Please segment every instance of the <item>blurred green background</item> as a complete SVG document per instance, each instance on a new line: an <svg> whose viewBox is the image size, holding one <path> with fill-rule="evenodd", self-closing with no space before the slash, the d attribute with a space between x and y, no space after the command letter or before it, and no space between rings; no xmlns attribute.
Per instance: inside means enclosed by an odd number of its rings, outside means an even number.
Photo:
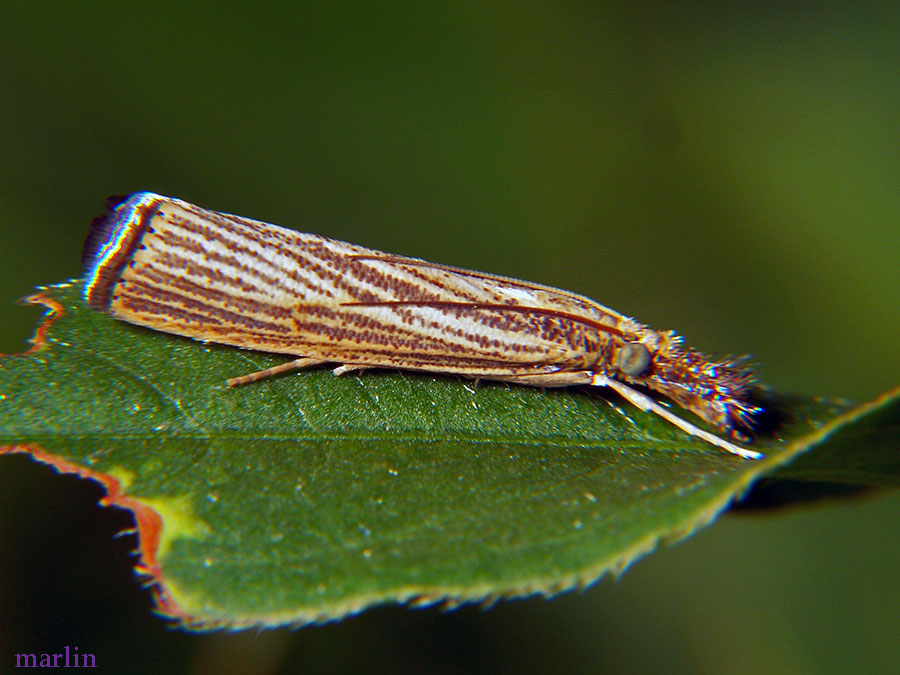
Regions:
<svg viewBox="0 0 900 675"><path fill-rule="evenodd" d="M782 390L865 401L900 381L900 5L891 2L823 3L442 2L231 5L212 3L35 2L0 5L0 352L21 351L40 311L13 304L35 286L79 276L81 242L108 195L147 189L228 211L401 254L534 280L581 292L658 328L675 328L706 352L752 353L764 381ZM604 580L585 592L450 612L386 607L325 627L208 636L173 631L150 613L151 597L130 574L132 538L112 536L131 522L126 513L97 508L100 489L15 456L0 459L0 673L23 651L59 651L67 644L96 655L103 672L160 673L655 671L702 673L892 672L900 661L900 497L895 493L772 514L728 516L694 538L639 562L618 581Z"/></svg>

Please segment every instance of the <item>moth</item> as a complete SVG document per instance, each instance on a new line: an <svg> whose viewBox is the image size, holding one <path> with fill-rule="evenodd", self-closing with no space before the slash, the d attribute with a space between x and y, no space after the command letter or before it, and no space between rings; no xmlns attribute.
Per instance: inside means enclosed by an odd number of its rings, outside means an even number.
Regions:
<svg viewBox="0 0 900 675"><path fill-rule="evenodd" d="M612 389L636 407L656 414L688 433L742 458L757 459L763 456L685 420L649 395L655 393L694 413L725 436L740 441L761 409L750 402L753 372L730 359L714 360L684 345L674 331L657 331L586 297L552 287L386 253L313 234L302 233L259 221L205 209L179 199L142 191L109 204L107 215L95 220L84 247L86 304L132 324L195 339L295 357L282 365L227 380L229 386L242 385L296 369L336 363L335 375L374 367L443 373L540 387L597 386Z"/></svg>

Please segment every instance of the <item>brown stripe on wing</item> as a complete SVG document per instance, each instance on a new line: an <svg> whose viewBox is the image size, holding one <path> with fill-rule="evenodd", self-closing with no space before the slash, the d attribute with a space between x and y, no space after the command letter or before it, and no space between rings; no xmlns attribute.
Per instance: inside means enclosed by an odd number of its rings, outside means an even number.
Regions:
<svg viewBox="0 0 900 675"><path fill-rule="evenodd" d="M477 301L485 299L473 291L464 291L457 285L450 284L433 274L424 273L414 266L405 264L405 259L395 259L389 256L350 254L344 257L350 264L346 266L347 270L357 278L393 292L394 299L415 300L419 299L436 301L440 300ZM390 275L389 273L371 265L353 264L365 260L386 263L395 267L400 266L404 267L404 273L415 278L417 282L406 281Z"/></svg>
<svg viewBox="0 0 900 675"><path fill-rule="evenodd" d="M348 269L352 272L359 269L355 276L362 280L379 285L390 293L389 297L366 299L357 299L361 306L366 303L378 304L393 303L396 308L405 305L411 308L424 306L449 308L453 302L460 306L487 307L493 304L504 307L517 305L517 301L501 295L488 284L481 284L468 289L457 279L465 275L437 266L437 272L429 267L427 271L406 264L407 259L353 254L346 257L352 261L369 260L386 263L395 269L382 270L366 264L351 264ZM506 313L502 322L493 319L489 322L481 321L484 325L516 334L528 333L536 328L535 324L522 314ZM404 316L411 321L420 321L419 315L412 311L397 311L398 315ZM398 277L397 270L416 279L415 283ZM471 284L470 278L466 278L466 286ZM447 310L446 315L450 316L454 313Z"/></svg>
<svg viewBox="0 0 900 675"><path fill-rule="evenodd" d="M222 231L204 223L169 213L166 218L166 223L170 226L166 232L160 232L160 240L166 245L187 250L203 256L207 262L218 263L235 271L246 277L257 279L270 288L283 288L283 276L277 276L266 271L274 266L281 273L292 271L273 264L271 260L262 256L255 249L239 244L231 238L217 235ZM214 239L233 255L227 257L211 250L202 240ZM257 263L255 266L241 261L240 256ZM241 232L241 238L250 238L249 233ZM195 234L200 240L184 235ZM295 276L290 276L294 281L301 281ZM265 242L256 240L261 247Z"/></svg>
<svg viewBox="0 0 900 675"><path fill-rule="evenodd" d="M444 264L434 263L421 259L382 253L374 251L370 253L354 254L350 257L360 260L372 260L413 267L427 268L439 270L456 275L487 282L498 283L508 286L525 290L545 291L589 306L596 306L595 302L584 296L548 285L525 281L512 277L476 271Z"/></svg>
<svg viewBox="0 0 900 675"><path fill-rule="evenodd" d="M581 316L548 308L544 308L506 304L474 303L435 301L411 301L401 300L396 301L361 302L340 303L345 306L419 306L466 310L492 310L526 315L530 314L547 316L561 319L575 323L603 332L623 337L623 332L612 326Z"/></svg>
<svg viewBox="0 0 900 675"><path fill-rule="evenodd" d="M199 277L193 268L184 268L191 269L192 275L176 275L159 268L142 270L141 281L145 281L148 288L164 289L177 294L187 302L196 302L198 306L208 306L212 310L229 307L246 314L263 315L273 319L289 320L292 316L291 308L280 304L268 302L242 294L216 289L205 283L199 283L191 279Z"/></svg>
<svg viewBox="0 0 900 675"><path fill-rule="evenodd" d="M183 217L171 212L167 221L177 228L205 239L214 239L233 254L233 259L208 254L209 259L230 266L248 276L259 278L271 287L287 291L292 290L283 282L287 279L304 288L311 294L331 299L336 295L332 289L339 289L344 295L360 300L376 300L378 296L354 283L348 277L347 256L323 244L332 240L312 235L306 235L272 225L262 224L233 217L214 219L214 224ZM256 248L240 244L236 238L252 241L262 248L282 256L282 260L263 254ZM239 256L258 264L241 263ZM266 271L275 268L278 273L277 277ZM277 232L276 243L271 235Z"/></svg>
<svg viewBox="0 0 900 675"><path fill-rule="evenodd" d="M415 351L428 352L436 357L457 355L469 353L489 354L492 358L535 361L529 355L545 358L548 353L569 353L563 346L543 345L539 347L501 340L465 331L461 328L449 330L446 324L433 321L419 328L402 325L395 319L378 317L358 312L340 312L331 307L305 305L297 308L295 324L297 334L317 343L328 343L339 349L351 345L359 351L386 349L403 355Z"/></svg>
<svg viewBox="0 0 900 675"><path fill-rule="evenodd" d="M191 335L203 339L214 339L202 336L207 327L240 328L252 332L288 335L292 332L292 325L271 320L263 313L245 313L234 311L212 304L205 298L183 293L180 289L138 281L130 281L117 295L113 302L113 309L118 315L132 314L128 319L146 325L182 324L191 326Z"/></svg>

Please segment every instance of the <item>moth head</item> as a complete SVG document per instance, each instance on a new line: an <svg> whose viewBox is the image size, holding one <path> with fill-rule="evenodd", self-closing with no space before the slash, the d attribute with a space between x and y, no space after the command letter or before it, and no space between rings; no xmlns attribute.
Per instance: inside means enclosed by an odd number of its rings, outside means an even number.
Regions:
<svg viewBox="0 0 900 675"><path fill-rule="evenodd" d="M696 350L683 347L679 335L668 331L645 336L638 342L626 343L619 348L616 359L616 366L625 379L646 387L678 403L720 430L731 433L751 427L753 417L760 409L748 401L754 381L753 372L738 359L714 359Z"/></svg>

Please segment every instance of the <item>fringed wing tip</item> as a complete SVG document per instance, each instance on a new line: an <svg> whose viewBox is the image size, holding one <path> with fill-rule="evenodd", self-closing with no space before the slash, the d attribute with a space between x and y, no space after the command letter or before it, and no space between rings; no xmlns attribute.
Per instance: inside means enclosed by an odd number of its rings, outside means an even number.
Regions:
<svg viewBox="0 0 900 675"><path fill-rule="evenodd" d="M109 196L106 201L106 212L92 221L89 231L84 243L81 260L83 265L91 267L95 261L98 253L109 240L117 224L116 211L121 204L127 200L129 196Z"/></svg>

